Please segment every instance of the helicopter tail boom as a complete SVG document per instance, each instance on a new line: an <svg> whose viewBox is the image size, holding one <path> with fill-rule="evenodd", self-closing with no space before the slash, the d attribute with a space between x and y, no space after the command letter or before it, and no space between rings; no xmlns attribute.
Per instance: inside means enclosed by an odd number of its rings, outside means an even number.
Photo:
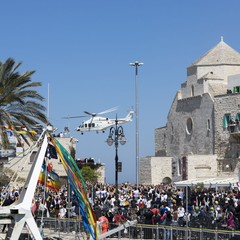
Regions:
<svg viewBox="0 0 240 240"><path fill-rule="evenodd" d="M121 123L132 121L133 115L134 115L134 111L132 110L130 111L129 112L125 118L120 118L119 117L118 122Z"/></svg>

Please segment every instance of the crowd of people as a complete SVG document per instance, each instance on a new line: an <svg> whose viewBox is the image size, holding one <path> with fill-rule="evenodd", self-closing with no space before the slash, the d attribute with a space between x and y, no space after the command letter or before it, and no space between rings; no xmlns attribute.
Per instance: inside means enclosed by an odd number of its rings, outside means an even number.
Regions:
<svg viewBox="0 0 240 240"><path fill-rule="evenodd" d="M89 186L87 194L90 203L96 216L96 219L104 223L104 231L117 226L122 223L128 220L136 220L140 223L149 225L186 226L213 228L220 228L240 230L240 192L236 189L221 189L221 190L191 187L188 187L188 191L184 188L178 188L170 184L161 184L154 186L147 186L141 185L138 187L132 184L125 183L120 184L117 193L114 185L106 184L97 184ZM35 217L46 216L60 219L67 218L81 218L78 202L73 192L69 191L66 186L62 186L61 190L57 192L38 186L32 204L32 212ZM17 199L21 190L18 186L7 190L3 186L1 189L1 205L9 205Z"/></svg>
<svg viewBox="0 0 240 240"><path fill-rule="evenodd" d="M118 194L118 200L116 200L115 189L111 186L104 186L98 185L96 188L95 197L92 204L98 218L102 215L107 217L111 225L118 224L118 220L115 218L116 214L121 214L125 219L132 220L137 219L139 223L148 224L157 224L179 226L186 226L224 229L239 230L240 214L240 195L238 189L224 189L216 191L215 189L201 189L188 187L188 191L184 188L177 188L172 185L144 186L137 187L132 185L124 184L120 186Z"/></svg>

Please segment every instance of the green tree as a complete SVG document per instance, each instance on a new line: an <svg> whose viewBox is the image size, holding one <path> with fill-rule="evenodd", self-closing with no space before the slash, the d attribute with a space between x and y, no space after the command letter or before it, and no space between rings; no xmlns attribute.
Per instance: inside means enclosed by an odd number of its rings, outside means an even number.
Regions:
<svg viewBox="0 0 240 240"><path fill-rule="evenodd" d="M75 158L76 160L76 149L72 146L69 147L70 154L74 160Z"/></svg>
<svg viewBox="0 0 240 240"><path fill-rule="evenodd" d="M81 172L86 183L87 182L97 182L97 180L98 176L96 171L89 166L85 165L81 168Z"/></svg>
<svg viewBox="0 0 240 240"><path fill-rule="evenodd" d="M21 63L16 63L11 57L4 62L0 62L0 136L2 144L2 148L6 149L9 145L7 134L3 126L10 126L16 137L19 141L19 135L17 132L23 125L28 131L38 124L44 124L49 123L45 114L45 108L42 104L44 98L33 88L41 86L41 82L33 82L31 78L35 71L27 71L21 75L18 71L18 69L21 65ZM34 135L27 131L27 135L31 140L36 140ZM24 140L28 143L26 136L22 136Z"/></svg>

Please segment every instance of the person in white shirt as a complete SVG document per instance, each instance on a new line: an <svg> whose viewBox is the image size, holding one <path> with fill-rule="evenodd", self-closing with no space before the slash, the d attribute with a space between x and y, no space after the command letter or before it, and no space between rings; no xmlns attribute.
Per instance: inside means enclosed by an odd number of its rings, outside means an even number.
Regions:
<svg viewBox="0 0 240 240"><path fill-rule="evenodd" d="M133 191L133 193L135 200L138 200L139 195L139 191L136 187Z"/></svg>
<svg viewBox="0 0 240 240"><path fill-rule="evenodd" d="M65 217L66 215L67 210L66 209L63 205L60 206L59 215L60 220L61 219Z"/></svg>
<svg viewBox="0 0 240 240"><path fill-rule="evenodd" d="M183 206L179 206L177 212L178 210L178 218L183 218L185 214L185 210Z"/></svg>
<svg viewBox="0 0 240 240"><path fill-rule="evenodd" d="M126 199L122 194L119 199L119 204L120 206L124 206L125 205L125 201Z"/></svg>
<svg viewBox="0 0 240 240"><path fill-rule="evenodd" d="M104 188L100 190L100 197L102 201L105 201L106 197L107 197L107 193L106 188Z"/></svg>
<svg viewBox="0 0 240 240"><path fill-rule="evenodd" d="M185 198L184 197L184 194L182 190L183 189L178 189L178 194L181 199Z"/></svg>
<svg viewBox="0 0 240 240"><path fill-rule="evenodd" d="M61 205L60 204L60 209L58 215L60 220L61 219L62 219L66 217L67 210L66 210L65 206ZM59 225L60 229L64 231L65 233L66 229L66 222L64 221L59 221Z"/></svg>
<svg viewBox="0 0 240 240"><path fill-rule="evenodd" d="M101 193L100 189L97 189L96 192L96 196L99 198L97 199L101 199Z"/></svg>
<svg viewBox="0 0 240 240"><path fill-rule="evenodd" d="M148 199L146 203L146 207L147 209L152 207L151 206L152 199Z"/></svg>
<svg viewBox="0 0 240 240"><path fill-rule="evenodd" d="M115 206L115 202L116 200L114 196L112 196L110 200L109 201L109 202L112 208L113 207Z"/></svg>
<svg viewBox="0 0 240 240"><path fill-rule="evenodd" d="M163 203L167 203L167 194L164 192L162 192L160 196L161 198L161 202Z"/></svg>
<svg viewBox="0 0 240 240"><path fill-rule="evenodd" d="M184 217L185 215L185 211L184 207L180 205L177 210L178 216L178 222L179 226L184 226L185 225L185 221Z"/></svg>

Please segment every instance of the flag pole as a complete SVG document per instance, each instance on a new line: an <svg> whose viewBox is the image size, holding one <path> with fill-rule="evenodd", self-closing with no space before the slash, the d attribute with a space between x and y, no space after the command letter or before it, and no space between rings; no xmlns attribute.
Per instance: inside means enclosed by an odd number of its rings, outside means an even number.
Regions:
<svg viewBox="0 0 240 240"><path fill-rule="evenodd" d="M44 190L42 202L42 204L44 208L44 209L42 209L41 221L40 228L40 233L43 239L44 235L43 228L44 224L43 221L45 209L46 198L46 188L47 176L48 172L47 174L46 158L45 160L44 158L43 165L45 161L44 177L44 187L43 185Z"/></svg>

